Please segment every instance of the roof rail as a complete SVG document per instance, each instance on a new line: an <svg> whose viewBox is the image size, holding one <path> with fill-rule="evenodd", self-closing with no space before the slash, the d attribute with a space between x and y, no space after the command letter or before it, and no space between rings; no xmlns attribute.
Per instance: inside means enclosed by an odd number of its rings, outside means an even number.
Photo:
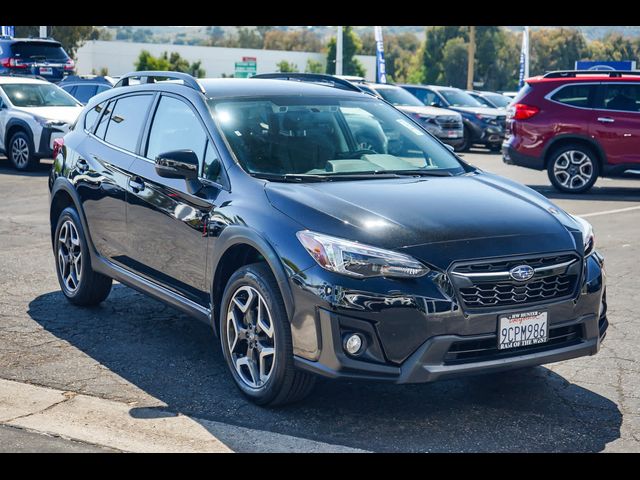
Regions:
<svg viewBox="0 0 640 480"><path fill-rule="evenodd" d="M132 78L139 78L142 83L150 84L155 83L157 78L164 79L181 80L185 86L192 88L202 93L206 93L201 84L191 75L183 72L167 71L137 71L128 73L122 76L114 86L114 88L124 86L130 86L129 80Z"/></svg>
<svg viewBox="0 0 640 480"><path fill-rule="evenodd" d="M328 84L333 87L336 88L364 93L358 86L346 80L327 74L303 73L266 73L252 76L251 78L291 80L305 82Z"/></svg>
<svg viewBox="0 0 640 480"><path fill-rule="evenodd" d="M580 75L607 75L610 77L620 77L623 75L631 75L640 76L640 70L562 70L558 71L552 71L545 74L542 78L559 78L576 77Z"/></svg>

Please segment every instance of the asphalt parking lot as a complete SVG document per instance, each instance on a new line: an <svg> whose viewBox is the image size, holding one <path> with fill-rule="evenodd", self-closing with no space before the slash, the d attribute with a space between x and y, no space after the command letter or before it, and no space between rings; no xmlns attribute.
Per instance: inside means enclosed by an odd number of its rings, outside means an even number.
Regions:
<svg viewBox="0 0 640 480"><path fill-rule="evenodd" d="M77 308L66 302L57 285L49 235L47 177L49 165L45 161L37 171L21 175L10 169L7 159L0 157L0 378L124 404L130 417L148 419L169 414L184 416L201 426L235 451L267 451L259 439L261 434L319 442L326 451L339 451L339 446L381 452L561 452L640 451L640 343L636 329L640 326L634 299L640 290L640 276L636 276L640 255L640 180L599 180L592 192L581 196L560 195L551 188L545 173L504 165L500 156L476 149L463 157L477 166L527 184L547 196L568 212L585 216L595 227L597 247L606 258L610 328L600 354L525 370L422 385L397 385L326 381L319 382L313 394L302 403L274 410L259 408L242 399L230 379L216 338L207 327L171 308L121 285L115 285L107 301L95 309ZM37 423L28 430L4 426L0 414L0 450L92 451L103 447L82 445L67 439L42 440ZM231 441L235 428L257 433L253 442Z"/></svg>

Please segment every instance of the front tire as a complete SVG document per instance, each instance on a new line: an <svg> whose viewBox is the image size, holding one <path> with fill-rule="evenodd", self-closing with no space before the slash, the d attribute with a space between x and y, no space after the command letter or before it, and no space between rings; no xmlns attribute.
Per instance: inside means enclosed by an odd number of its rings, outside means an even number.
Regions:
<svg viewBox="0 0 640 480"><path fill-rule="evenodd" d="M86 239L78 214L73 207L67 207L62 212L58 220L54 238L54 253L56 260L56 272L61 289L66 298L73 304L84 306L92 306L100 303L108 297L112 284L112 279L96 272L92 269L90 256Z"/></svg>
<svg viewBox="0 0 640 480"><path fill-rule="evenodd" d="M315 382L315 377L294 367L291 328L277 282L270 269L265 263L256 263L242 267L232 275L224 291L220 312L220 336L225 359L236 385L247 398L258 405L277 406L301 400L310 393Z"/></svg>
<svg viewBox="0 0 640 480"><path fill-rule="evenodd" d="M463 132L463 140L454 150L457 152L464 152L468 151L471 146L471 132L468 127L465 126Z"/></svg>
<svg viewBox="0 0 640 480"><path fill-rule="evenodd" d="M11 138L8 148L8 156L13 166L20 171L27 171L33 169L38 164L38 160L34 155L34 148L28 135L24 132L20 131L15 133Z"/></svg>
<svg viewBox="0 0 640 480"><path fill-rule="evenodd" d="M595 183L599 175L599 163L594 151L589 147L578 144L570 144L556 150L551 153L547 167L548 176L552 184L557 190L567 193L583 193L589 190Z"/></svg>

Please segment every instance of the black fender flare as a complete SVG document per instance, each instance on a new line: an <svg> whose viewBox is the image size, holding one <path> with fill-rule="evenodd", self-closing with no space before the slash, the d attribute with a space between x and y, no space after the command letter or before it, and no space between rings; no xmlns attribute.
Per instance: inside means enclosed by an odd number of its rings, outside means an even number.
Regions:
<svg viewBox="0 0 640 480"><path fill-rule="evenodd" d="M561 134L553 137L544 148L542 153L542 157L544 160L544 167L546 168L548 164L548 154L553 151L553 150L559 142L575 140L587 143L594 149L599 157L600 163L600 170L602 176L603 167L606 163L606 155L600 144L593 138L586 135L571 133Z"/></svg>
<svg viewBox="0 0 640 480"><path fill-rule="evenodd" d="M11 118L7 123L5 127L5 144L4 146L7 153L9 152L9 143L11 139L9 138L8 133L13 127L18 126L27 136L31 144L31 149L35 154L35 147L32 130L28 124L24 120L17 118Z"/></svg>
<svg viewBox="0 0 640 480"><path fill-rule="evenodd" d="M256 231L246 226L240 225L232 225L225 228L215 242L215 246L208 259L208 272L210 276L207 280L210 286L211 304L211 321L216 334L218 329L213 306L215 302L213 287L215 282L215 276L221 259L229 249L239 244L246 244L257 250L264 258L271 269L277 281L285 306L287 317L291 320L294 310L293 294L289 283L289 279L282 262L272 245L261 235Z"/></svg>
<svg viewBox="0 0 640 480"><path fill-rule="evenodd" d="M82 207L82 203L80 198L72 183L65 177L57 177L54 181L51 188L50 199L50 206L49 211L51 216L51 208L56 197L59 192L63 191L71 197L72 201L82 223L82 227L84 232L85 238L89 247L90 253L93 258L95 255L95 249L91 238L91 234L88 227L84 211ZM52 235L51 239L53 244L53 231L54 225L51 225Z"/></svg>

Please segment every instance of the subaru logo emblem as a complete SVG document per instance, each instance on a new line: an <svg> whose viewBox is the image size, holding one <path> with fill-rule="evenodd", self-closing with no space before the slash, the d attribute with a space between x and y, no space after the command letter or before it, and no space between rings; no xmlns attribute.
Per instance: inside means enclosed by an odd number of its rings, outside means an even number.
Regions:
<svg viewBox="0 0 640 480"><path fill-rule="evenodd" d="M534 274L534 269L527 265L520 265L510 269L509 273L512 278L517 281L524 281L528 280L532 278Z"/></svg>

